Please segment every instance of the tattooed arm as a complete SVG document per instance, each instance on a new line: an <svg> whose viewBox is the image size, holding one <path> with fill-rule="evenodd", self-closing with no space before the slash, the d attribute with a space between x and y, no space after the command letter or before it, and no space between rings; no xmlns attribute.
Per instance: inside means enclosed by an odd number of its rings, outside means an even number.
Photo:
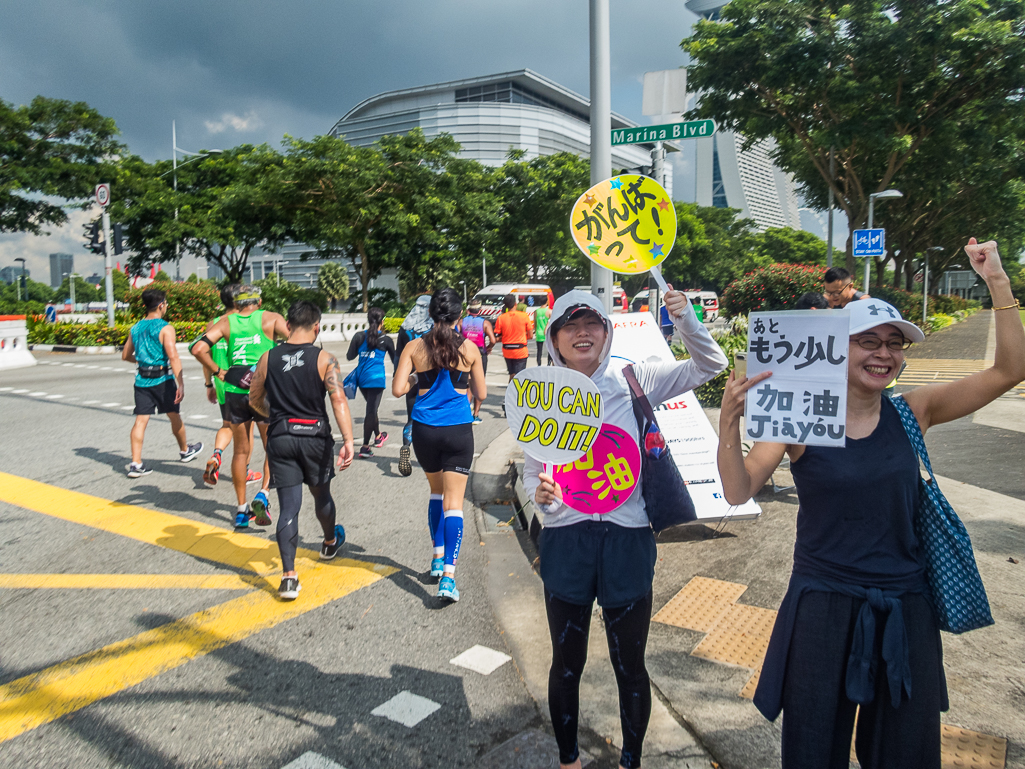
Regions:
<svg viewBox="0 0 1025 769"><path fill-rule="evenodd" d="M343 384L343 379L337 357L322 349L318 359L318 367L324 383L335 417L339 430L343 437L343 445L339 452L338 469L346 469L351 463L354 457L353 429L347 399L344 393Z"/></svg>
<svg viewBox="0 0 1025 769"><path fill-rule="evenodd" d="M265 352L261 357L258 363L251 382L249 393L249 403L252 408L264 417L269 417L269 407L266 400L266 394L265 383L266 379L269 353Z"/></svg>

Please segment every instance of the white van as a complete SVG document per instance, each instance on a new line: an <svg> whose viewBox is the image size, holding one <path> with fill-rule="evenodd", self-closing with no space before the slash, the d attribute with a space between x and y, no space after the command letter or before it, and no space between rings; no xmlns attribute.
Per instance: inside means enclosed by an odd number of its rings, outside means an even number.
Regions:
<svg viewBox="0 0 1025 769"><path fill-rule="evenodd" d="M613 285L613 312L627 312L626 293L624 289L618 285ZM591 289L590 285L574 286L574 290L581 290L590 293Z"/></svg>
<svg viewBox="0 0 1025 769"><path fill-rule="evenodd" d="M554 304L554 296L550 287L544 284L508 283L489 285L474 295L473 300L482 302L481 316L489 318L496 318L504 309L504 297L510 293L517 297L517 303L523 303L527 305L527 314L532 316L538 307L545 306L550 309Z"/></svg>
<svg viewBox="0 0 1025 769"><path fill-rule="evenodd" d="M712 291L704 291L696 289L688 289L683 292L693 304L700 302L704 312L704 322L710 323L719 317L719 301L717 293ZM634 296L631 305L634 311L648 311L648 289L644 288Z"/></svg>

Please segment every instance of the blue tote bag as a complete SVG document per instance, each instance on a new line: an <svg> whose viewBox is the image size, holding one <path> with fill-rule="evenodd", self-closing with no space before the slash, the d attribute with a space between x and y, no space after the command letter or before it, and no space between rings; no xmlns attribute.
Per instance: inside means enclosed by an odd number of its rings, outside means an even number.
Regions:
<svg viewBox="0 0 1025 769"><path fill-rule="evenodd" d="M926 577L930 593L929 597L940 629L952 633L960 633L994 624L986 592L976 563L970 538L963 524L938 487L917 419L903 397L896 397L891 400L898 412L907 435L929 475L929 479L920 478L919 501L914 520L914 528L925 557Z"/></svg>

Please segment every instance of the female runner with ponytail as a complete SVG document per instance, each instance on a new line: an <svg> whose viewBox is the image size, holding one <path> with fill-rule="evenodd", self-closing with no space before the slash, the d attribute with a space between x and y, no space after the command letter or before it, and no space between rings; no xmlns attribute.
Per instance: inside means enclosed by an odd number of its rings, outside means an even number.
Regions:
<svg viewBox="0 0 1025 769"><path fill-rule="evenodd" d="M418 396L412 412L412 439L414 452L430 483L429 524L434 547L430 574L440 578L438 596L445 600L458 601L459 597L454 578L463 529L463 500L474 449L472 426L473 417L467 396L468 388L480 402L487 396L480 354L476 345L459 334L454 328L461 317L462 305L458 292L451 288L437 290L431 298L429 312L435 326L425 335L407 344L402 351L393 379L392 392L395 397L402 397L414 386L418 388Z"/></svg>
<svg viewBox="0 0 1025 769"><path fill-rule="evenodd" d="M378 307L371 307L368 313L368 330L358 332L353 336L346 356L349 361L359 356L359 367L358 387L367 403L364 424L364 439L358 455L359 458L370 458L374 456L371 443L377 448L381 448L388 438L388 433L380 430L378 412L386 382L384 359L387 354L395 367L396 355L394 343L382 330L384 311Z"/></svg>

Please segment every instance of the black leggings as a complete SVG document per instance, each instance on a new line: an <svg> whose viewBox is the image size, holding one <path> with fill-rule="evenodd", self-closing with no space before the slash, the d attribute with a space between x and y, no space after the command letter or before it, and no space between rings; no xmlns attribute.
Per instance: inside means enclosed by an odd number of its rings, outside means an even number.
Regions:
<svg viewBox="0 0 1025 769"><path fill-rule="evenodd" d="M302 502L302 484L276 488L279 506L277 526L277 538L284 572L293 571L299 536L298 518ZM314 499L316 515L323 529L325 542L335 538L336 507L330 492L330 482L321 485L309 487Z"/></svg>
<svg viewBox="0 0 1025 769"><path fill-rule="evenodd" d="M620 764L627 769L640 767L642 747L651 712L651 695L649 678L643 663L652 606L652 592L624 607L602 609L610 655L618 684L623 745ZM580 678L585 666L592 609L590 605L571 604L558 599L545 589L546 607L553 649L553 660L549 678L548 692L552 725L559 748L561 764L573 763L579 755L577 740Z"/></svg>
<svg viewBox="0 0 1025 769"><path fill-rule="evenodd" d="M378 415L378 410L382 399L384 388L362 388L361 386L360 390L366 401L366 413L364 423L364 436L363 445L367 446L371 444L375 434L380 434L380 427Z"/></svg>
<svg viewBox="0 0 1025 769"><path fill-rule="evenodd" d="M411 444L412 413L418 394L418 389L414 386L405 394L405 399L407 414L407 419L403 433L403 445L407 446Z"/></svg>

